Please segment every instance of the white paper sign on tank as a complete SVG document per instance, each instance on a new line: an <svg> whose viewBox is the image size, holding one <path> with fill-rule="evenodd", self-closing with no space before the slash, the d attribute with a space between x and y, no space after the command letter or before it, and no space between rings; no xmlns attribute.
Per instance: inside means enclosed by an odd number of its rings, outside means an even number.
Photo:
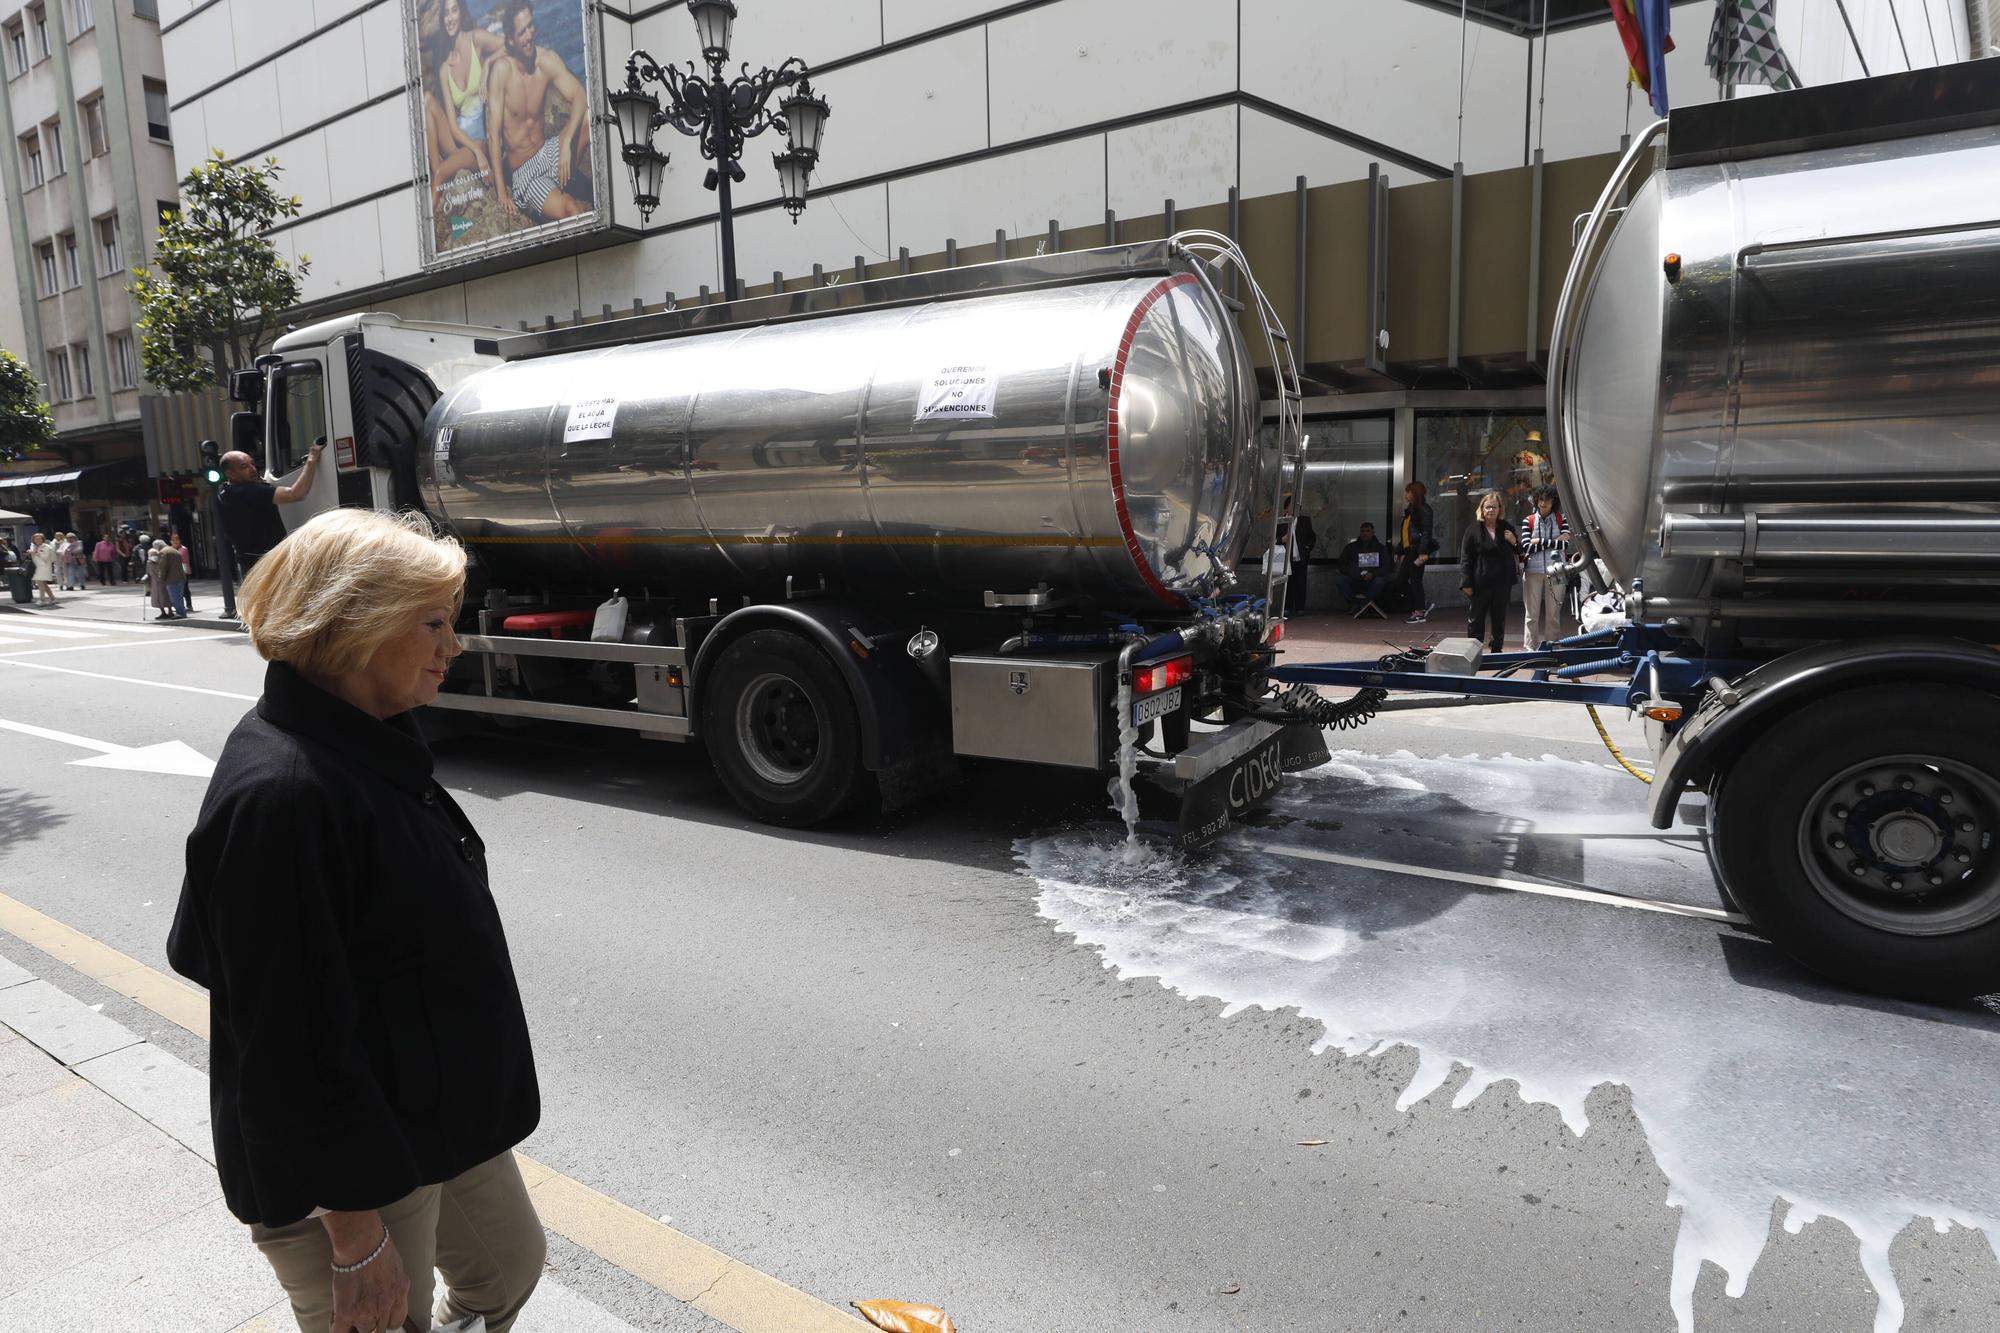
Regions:
<svg viewBox="0 0 2000 1333"><path fill-rule="evenodd" d="M915 421L963 419L994 419L997 383L988 366L977 364L956 364L939 367L925 383L918 399Z"/></svg>
<svg viewBox="0 0 2000 1333"><path fill-rule="evenodd" d="M566 444L594 439L611 437L618 408L618 399L614 397L601 397L577 402L571 406L565 426L563 438Z"/></svg>

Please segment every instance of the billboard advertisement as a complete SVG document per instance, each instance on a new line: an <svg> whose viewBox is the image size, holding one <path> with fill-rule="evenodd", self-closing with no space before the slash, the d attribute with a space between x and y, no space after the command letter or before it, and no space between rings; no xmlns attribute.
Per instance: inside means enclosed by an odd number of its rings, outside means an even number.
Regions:
<svg viewBox="0 0 2000 1333"><path fill-rule="evenodd" d="M588 0L402 0L411 80L419 92L411 111L421 183L417 193L425 266L443 266L605 225L610 201L604 196L606 158L593 122L599 49L598 18Z"/></svg>

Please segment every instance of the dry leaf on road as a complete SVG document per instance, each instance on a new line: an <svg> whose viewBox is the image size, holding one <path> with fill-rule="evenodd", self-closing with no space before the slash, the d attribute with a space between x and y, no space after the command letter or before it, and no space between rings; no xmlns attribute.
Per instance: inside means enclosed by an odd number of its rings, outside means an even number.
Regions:
<svg viewBox="0 0 2000 1333"><path fill-rule="evenodd" d="M1297 1146L1326 1146L1330 1141L1319 1138L1314 1140L1307 1140L1297 1141Z"/></svg>
<svg viewBox="0 0 2000 1333"><path fill-rule="evenodd" d="M872 1299L851 1302L867 1320L887 1333L956 1333L955 1325L949 1316L937 1308L894 1300Z"/></svg>

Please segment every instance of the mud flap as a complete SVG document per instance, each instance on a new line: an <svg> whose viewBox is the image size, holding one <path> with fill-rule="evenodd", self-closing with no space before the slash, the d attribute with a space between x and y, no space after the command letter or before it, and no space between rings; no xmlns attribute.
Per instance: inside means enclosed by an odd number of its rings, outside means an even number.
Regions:
<svg viewBox="0 0 2000 1333"><path fill-rule="evenodd" d="M1270 799L1280 787L1285 774L1324 764L1329 756L1323 733L1316 725L1244 722L1221 732L1204 735L1170 767L1148 775L1143 781L1163 793L1178 798L1175 841L1182 851L1191 851L1217 840L1250 811Z"/></svg>

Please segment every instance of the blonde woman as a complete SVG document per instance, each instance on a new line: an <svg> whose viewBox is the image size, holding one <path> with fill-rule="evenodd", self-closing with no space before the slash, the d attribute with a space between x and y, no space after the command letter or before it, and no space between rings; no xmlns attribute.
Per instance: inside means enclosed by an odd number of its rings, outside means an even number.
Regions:
<svg viewBox="0 0 2000 1333"><path fill-rule="evenodd" d="M1482 494L1475 512L1475 520L1461 538L1460 555L1461 588L1470 602L1468 636L1486 641L1491 651L1501 652L1511 591L1518 579L1520 559L1518 534L1502 517L1502 498L1496 490ZM1488 632L1482 633L1482 625L1488 626Z"/></svg>
<svg viewBox="0 0 2000 1333"><path fill-rule="evenodd" d="M261 699L227 740L187 844L186 875L167 951L173 966L211 992L213 1136L224 1199L277 1273L302 1333L381 1333L430 1325L434 1267L447 1286L436 1316L449 1321L482 1314L491 1333L508 1331L539 1280L546 1241L510 1150L534 1129L541 1109L528 1031L479 836L433 771L411 711L435 699L459 649L453 626L463 597L465 554L456 542L434 536L422 517L339 508L311 519L259 561L237 595L245 629L268 665Z"/></svg>
<svg viewBox="0 0 2000 1333"><path fill-rule="evenodd" d="M32 537L28 554L37 605L54 606L58 604L54 591L54 585L57 579L60 556L58 545L38 531Z"/></svg>

